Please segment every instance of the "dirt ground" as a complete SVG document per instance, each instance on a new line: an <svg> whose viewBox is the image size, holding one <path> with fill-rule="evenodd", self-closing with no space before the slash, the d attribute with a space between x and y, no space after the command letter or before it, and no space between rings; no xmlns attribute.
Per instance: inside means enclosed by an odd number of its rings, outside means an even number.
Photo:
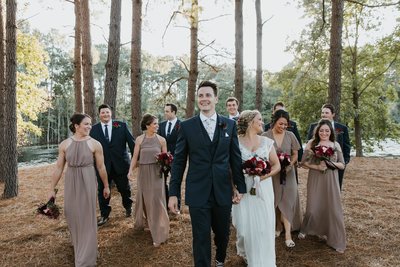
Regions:
<svg viewBox="0 0 400 267"><path fill-rule="evenodd" d="M400 266L400 166L400 159L366 158L353 158L345 173L344 188L342 193L347 239L347 249L344 254L339 254L317 238L309 237L299 241L294 233L295 248L289 249L285 248L283 235L276 239L277 266ZM24 168L19 170L19 196L12 199L0 199L0 266L74 266L73 251L65 218L62 214L59 220L53 220L35 214L35 210L40 202L45 202L53 165L44 166ZM159 248L153 248L150 231L133 231L133 218L126 218L118 192L113 188L112 205L113 209L109 223L97 230L99 247L98 266L192 266L191 243L191 225L187 208L181 216L171 217L170 239ZM226 266L245 266L244 262L235 253L235 232L232 227L231 236ZM307 174L305 170L300 170L300 190L303 212L305 205ZM63 206L63 180L59 181L57 203ZM134 198L136 190L136 183L133 179L132 184ZM0 190L3 191L4 184L0 184Z"/></svg>

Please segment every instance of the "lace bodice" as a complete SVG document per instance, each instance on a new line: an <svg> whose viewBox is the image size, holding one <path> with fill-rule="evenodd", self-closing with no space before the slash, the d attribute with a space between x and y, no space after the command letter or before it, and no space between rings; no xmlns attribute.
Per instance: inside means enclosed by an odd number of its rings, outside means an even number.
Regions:
<svg viewBox="0 0 400 267"><path fill-rule="evenodd" d="M271 148L273 145L274 141L268 137L260 136L261 140L260 146L254 151L250 151L244 146L239 142L239 145L241 153L242 161L248 160L250 158L254 156L257 156L264 159L269 160L269 155Z"/></svg>

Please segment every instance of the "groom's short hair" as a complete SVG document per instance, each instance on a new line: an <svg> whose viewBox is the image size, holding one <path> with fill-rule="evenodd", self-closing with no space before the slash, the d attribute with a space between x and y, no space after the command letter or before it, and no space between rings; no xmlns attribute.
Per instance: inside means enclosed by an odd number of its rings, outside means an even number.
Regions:
<svg viewBox="0 0 400 267"><path fill-rule="evenodd" d="M213 90L215 96L218 96L218 89L216 84L210 81L202 81L199 85L197 89L197 91L202 87L211 87Z"/></svg>

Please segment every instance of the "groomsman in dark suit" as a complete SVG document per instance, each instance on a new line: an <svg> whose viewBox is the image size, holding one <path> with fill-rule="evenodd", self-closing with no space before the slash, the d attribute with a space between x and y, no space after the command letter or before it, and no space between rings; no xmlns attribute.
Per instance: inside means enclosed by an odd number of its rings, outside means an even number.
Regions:
<svg viewBox="0 0 400 267"><path fill-rule="evenodd" d="M211 266L211 228L214 233L214 240L216 247L216 266L223 266L226 256L226 251L229 239L231 211L232 202L238 203L247 189L241 167L241 158L235 122L216 113L215 106L218 101L218 92L217 85L209 81L203 81L197 88L197 104L201 113L181 123L176 146L174 162L172 166L172 175L170 183L170 190L169 207L172 212L178 212L178 198L187 161L189 165L186 178L185 204L189 206L192 227L194 266ZM232 181L237 189L237 193L232 193Z"/></svg>
<svg viewBox="0 0 400 267"><path fill-rule="evenodd" d="M239 114L240 115L238 110L239 108L239 101L234 97L228 97L225 103L226 103L226 110L227 108L229 118L235 120L235 121L239 118Z"/></svg>
<svg viewBox="0 0 400 267"><path fill-rule="evenodd" d="M167 150L174 156L176 143L178 135L178 131L180 126L181 121L177 117L177 106L173 104L167 103L164 108L165 121L161 122L159 125L158 134L165 138L167 142ZM166 203L168 203L169 193L167 181L167 177L164 177L166 197ZM177 195L178 199L178 209L180 210L181 197Z"/></svg>
<svg viewBox="0 0 400 267"><path fill-rule="evenodd" d="M301 138L297 128L297 125L295 121L289 120L289 124L287 128L287 130L292 132L294 134L300 145L300 149L298 151L298 162L300 162L302 158L303 152L303 150ZM276 102L273 107L272 113L274 113L278 110L283 109L281 110L285 110L285 106L283 102L279 101L280 102ZM268 122L265 126L265 131L267 131L271 128L271 124L269 123ZM296 178L297 184L298 182L298 173L297 168L295 168Z"/></svg>
<svg viewBox="0 0 400 267"><path fill-rule="evenodd" d="M348 129L348 127L335 121L334 122L335 112L335 107L331 104L328 103L323 105L321 109L321 119L327 119L331 121L333 128L335 132L336 141L340 144L343 154L344 160L346 165L350 162L350 153L351 147ZM310 125L307 136L308 140L312 139L314 135L314 130L317 124L318 123L314 123ZM338 170L338 175L339 179L340 191L342 188L344 174L344 170Z"/></svg>
<svg viewBox="0 0 400 267"><path fill-rule="evenodd" d="M102 144L104 157L104 162L107 170L109 185L112 179L121 195L122 199L122 203L126 211L126 216L130 217L132 213L132 204L130 183L127 176L130 164L130 157L127 150L127 145L128 145L132 155L134 147L134 139L127 126L126 123L119 121L113 121L111 107L105 104L101 104L98 109L100 121L91 128L90 136L98 141ZM104 186L98 175L98 197L101 216L98 222L98 227L108 222L111 206L109 205L111 197L105 199L102 194Z"/></svg>

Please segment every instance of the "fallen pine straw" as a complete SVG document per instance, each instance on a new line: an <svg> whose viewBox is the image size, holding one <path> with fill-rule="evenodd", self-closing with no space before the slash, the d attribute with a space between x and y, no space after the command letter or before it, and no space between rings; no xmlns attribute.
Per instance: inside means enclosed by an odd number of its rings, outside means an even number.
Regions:
<svg viewBox="0 0 400 267"><path fill-rule="evenodd" d="M292 234L297 246L290 250L285 247L283 233L276 241L277 266L400 266L400 231L399 226L400 208L400 190L399 159L365 158L353 158L346 171L344 180L343 201L347 239L347 249L344 254L339 254L315 237L308 237L304 240L297 240L297 234ZM53 165L34 167L19 169L19 197L0 200L0 266L74 266L73 252L68 230L63 212L57 221L36 214L37 205L46 200ZM98 229L98 239L99 247L98 266L192 266L191 225L186 206L182 215L171 217L170 239L159 248L153 248L150 231L133 231L133 218L126 218L119 193L113 188L111 204L113 208L109 223ZM235 255L235 231L232 229L226 266L246 266L240 257ZM300 190L303 212L305 207L306 170L300 170ZM63 207L63 180L60 180L56 203ZM136 191L136 182L132 179L133 199ZM4 184L0 184L0 191L4 190Z"/></svg>

